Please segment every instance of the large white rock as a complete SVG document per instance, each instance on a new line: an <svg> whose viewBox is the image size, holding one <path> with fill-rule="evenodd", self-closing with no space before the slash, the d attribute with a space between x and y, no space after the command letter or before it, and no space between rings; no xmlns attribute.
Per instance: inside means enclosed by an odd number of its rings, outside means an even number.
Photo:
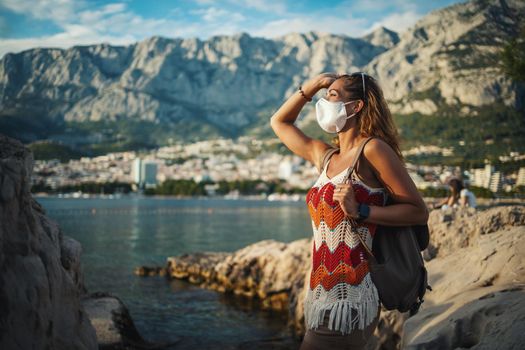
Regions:
<svg viewBox="0 0 525 350"><path fill-rule="evenodd" d="M469 247L462 248L443 258L438 258L428 263L429 281L434 290L429 293L420 312L405 322L402 349L450 349L475 347L489 349L520 349L525 341L525 320L522 315L525 308L525 255L524 226L519 226L478 237Z"/></svg>

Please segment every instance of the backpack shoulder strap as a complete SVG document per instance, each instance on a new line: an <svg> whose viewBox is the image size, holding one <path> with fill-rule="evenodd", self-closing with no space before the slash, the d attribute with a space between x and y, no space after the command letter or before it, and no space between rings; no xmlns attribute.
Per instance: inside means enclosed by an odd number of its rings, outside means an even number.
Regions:
<svg viewBox="0 0 525 350"><path fill-rule="evenodd" d="M353 161L351 166L348 171L343 181L344 183L349 178L354 170L357 163L360 157L367 142L374 138L373 137L369 137L363 141L362 142L359 147Z"/></svg>
<svg viewBox="0 0 525 350"><path fill-rule="evenodd" d="M321 173L325 167L328 160L333 154L334 153L340 149L335 147L329 147L331 148L326 149L321 158L319 173Z"/></svg>

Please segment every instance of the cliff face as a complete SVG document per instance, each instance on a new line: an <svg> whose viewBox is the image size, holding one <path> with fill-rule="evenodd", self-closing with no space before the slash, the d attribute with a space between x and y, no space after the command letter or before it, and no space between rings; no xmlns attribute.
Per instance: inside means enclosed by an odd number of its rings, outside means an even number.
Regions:
<svg viewBox="0 0 525 350"><path fill-rule="evenodd" d="M65 130L47 130L45 126L64 121L84 122L91 121L141 120L157 122L182 133L188 132L188 124L196 126L195 135L199 134L205 126L228 136L258 125L263 113L265 122L273 110L306 79L325 71L350 72L363 69L378 78L393 110L400 113L418 112L430 115L442 106L457 106L457 110L468 111L472 107L498 103L512 106L519 105L522 93L498 68L498 53L504 42L517 33L520 18L525 17L525 7L522 1L477 0L451 6L428 15L400 36L382 27L362 38L317 33L291 34L273 40L251 37L246 34L213 37L207 40L153 37L127 47L117 47L103 44L66 49L34 49L4 56L0 61L0 116L6 119L4 126L23 125L16 137L33 140L38 129L48 136Z"/></svg>
<svg viewBox="0 0 525 350"><path fill-rule="evenodd" d="M0 135L0 318L0 349L98 349L96 334L81 304L80 297L85 291L80 263L81 246L78 242L63 235L57 224L46 217L43 209L30 195L30 179L33 163L31 152L17 141Z"/></svg>
<svg viewBox="0 0 525 350"><path fill-rule="evenodd" d="M181 341L157 343L145 341L137 330L126 306L118 296L102 291L88 292L84 284L81 261L82 248L79 242L63 234L59 226L45 215L45 211L33 198L30 192L33 157L31 152L19 142L0 133L0 349L12 350L39 349L67 350L82 349L164 349Z"/></svg>
<svg viewBox="0 0 525 350"><path fill-rule="evenodd" d="M400 36L399 43L386 52L374 58L366 67L366 71L379 77L383 89L393 111L401 113L419 112L425 114L431 114L443 106L463 106L462 111L468 112L470 107L498 103L504 103L508 105L522 105L524 95L501 73L499 52L503 43L518 33L521 23L520 19L525 15L525 7L522 1L502 1L470 1L453 5L428 14Z"/></svg>
<svg viewBox="0 0 525 350"><path fill-rule="evenodd" d="M238 130L255 123L259 110L280 102L286 93L297 88L304 77L324 71L348 71L364 65L387 48L374 45L365 40L334 35L308 34L292 34L276 40L253 38L246 34L213 37L205 41L197 39L173 39L153 37L128 47L114 47L106 44L66 49L34 49L15 54L7 54L0 61L0 109L7 115L21 118L25 114L33 114L50 121L111 121L123 119L154 121L168 124L183 121L199 121L223 130Z"/></svg>

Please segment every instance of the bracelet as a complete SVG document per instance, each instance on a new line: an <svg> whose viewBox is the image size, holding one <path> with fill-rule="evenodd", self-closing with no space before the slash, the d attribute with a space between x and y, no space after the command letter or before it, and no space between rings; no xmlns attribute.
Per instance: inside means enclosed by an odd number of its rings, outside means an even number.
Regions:
<svg viewBox="0 0 525 350"><path fill-rule="evenodd" d="M307 97L303 90L302 91L302 86L298 86L300 87L298 89L300 93L305 100L309 102L312 101L312 98Z"/></svg>

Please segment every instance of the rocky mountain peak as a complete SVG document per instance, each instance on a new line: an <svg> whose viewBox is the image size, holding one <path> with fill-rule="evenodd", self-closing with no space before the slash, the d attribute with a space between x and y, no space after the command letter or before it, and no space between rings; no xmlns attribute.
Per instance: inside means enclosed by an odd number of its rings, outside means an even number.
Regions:
<svg viewBox="0 0 525 350"><path fill-rule="evenodd" d="M386 28L381 26L372 32L364 36L362 39L376 46L380 46L389 49L396 45L399 41L399 36L396 32Z"/></svg>

